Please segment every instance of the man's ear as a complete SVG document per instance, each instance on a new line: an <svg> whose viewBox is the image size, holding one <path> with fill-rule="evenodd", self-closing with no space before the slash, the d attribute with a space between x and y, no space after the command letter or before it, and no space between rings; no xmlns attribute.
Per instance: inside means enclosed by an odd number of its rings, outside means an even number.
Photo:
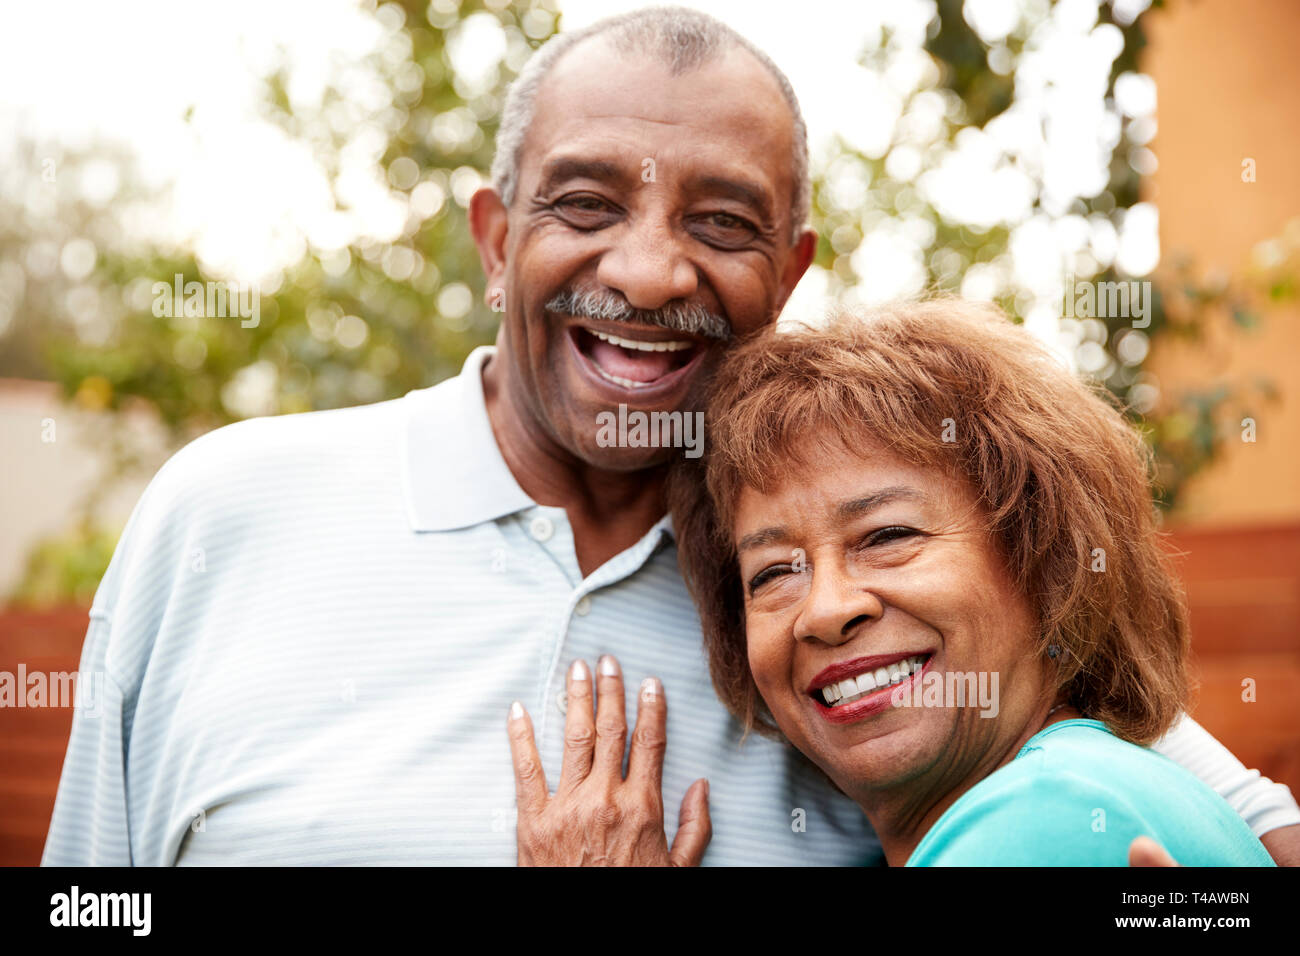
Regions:
<svg viewBox="0 0 1300 956"><path fill-rule="evenodd" d="M472 196L468 209L468 218L471 232L487 282L485 297L489 306L494 306L494 300L502 295L506 265L506 246L508 219L508 212L498 193L490 187L479 188Z"/></svg>
<svg viewBox="0 0 1300 956"><path fill-rule="evenodd" d="M797 284L810 266L815 256L818 239L816 232L810 228L802 231L795 243L782 275L776 305L776 312L779 314Z"/></svg>

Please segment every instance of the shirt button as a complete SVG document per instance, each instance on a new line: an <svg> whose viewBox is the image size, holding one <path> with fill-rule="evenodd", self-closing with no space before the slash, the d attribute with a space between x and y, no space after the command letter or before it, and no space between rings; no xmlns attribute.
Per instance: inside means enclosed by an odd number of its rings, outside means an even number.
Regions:
<svg viewBox="0 0 1300 956"><path fill-rule="evenodd" d="M557 693L555 700L557 708L561 714L567 714L567 692L562 690Z"/></svg>
<svg viewBox="0 0 1300 956"><path fill-rule="evenodd" d="M590 613L592 605L592 599L588 596L584 596L575 604L574 612L580 616L585 616Z"/></svg>
<svg viewBox="0 0 1300 956"><path fill-rule="evenodd" d="M544 516L539 515L533 518L530 523L529 532L533 539L539 542L544 542L550 539L554 532L554 526L552 521Z"/></svg>

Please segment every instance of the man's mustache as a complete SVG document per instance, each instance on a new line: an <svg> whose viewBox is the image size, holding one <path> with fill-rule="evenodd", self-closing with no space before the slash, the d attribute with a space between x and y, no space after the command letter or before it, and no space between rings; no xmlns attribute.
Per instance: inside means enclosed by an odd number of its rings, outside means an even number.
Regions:
<svg viewBox="0 0 1300 956"><path fill-rule="evenodd" d="M658 309L640 309L632 307L623 297L607 289L594 289L583 291L568 289L559 293L544 305L547 310L575 317L655 326L674 331L727 342L732 336L731 326L726 318L700 305L673 301Z"/></svg>

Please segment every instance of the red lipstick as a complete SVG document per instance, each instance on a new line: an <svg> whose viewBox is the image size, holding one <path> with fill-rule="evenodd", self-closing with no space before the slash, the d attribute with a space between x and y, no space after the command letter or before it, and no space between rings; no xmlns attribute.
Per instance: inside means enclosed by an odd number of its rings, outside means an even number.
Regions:
<svg viewBox="0 0 1300 956"><path fill-rule="evenodd" d="M914 657L922 656L931 657L934 650L924 650L860 657L830 665L815 676L805 692L811 694L828 685Z"/></svg>
<svg viewBox="0 0 1300 956"><path fill-rule="evenodd" d="M855 722L892 708L893 694L910 695L914 686L931 668L934 652L926 651L858 658L828 667L816 676L809 688L809 695L818 713L830 723L843 724ZM927 657L923 667L896 684L881 688L851 703L832 707L826 705L818 691L829 684L850 678L871 670L917 656Z"/></svg>

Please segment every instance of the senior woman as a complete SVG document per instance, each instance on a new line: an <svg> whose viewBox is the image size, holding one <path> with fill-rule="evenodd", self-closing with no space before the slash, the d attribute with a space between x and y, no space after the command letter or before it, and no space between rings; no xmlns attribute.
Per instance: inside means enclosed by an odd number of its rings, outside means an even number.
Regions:
<svg viewBox="0 0 1300 956"><path fill-rule="evenodd" d="M715 688L745 727L783 735L863 808L891 865L1123 865L1134 837L1151 837L1189 865L1272 865L1272 859L1239 816L1212 790L1178 765L1142 746L1162 736L1182 710L1187 694L1188 625L1182 597L1159 548L1143 443L1116 410L994 309L949 298L836 318L824 328L766 332L731 352L713 387L706 462L677 476L672 503L683 569L699 607ZM708 837L703 787L687 793L672 861L693 862ZM664 840L653 801L638 811L617 814L625 841ZM644 684L637 730L661 746L663 690ZM637 748L628 773L653 774L654 748ZM521 848L529 834L521 804Z"/></svg>

